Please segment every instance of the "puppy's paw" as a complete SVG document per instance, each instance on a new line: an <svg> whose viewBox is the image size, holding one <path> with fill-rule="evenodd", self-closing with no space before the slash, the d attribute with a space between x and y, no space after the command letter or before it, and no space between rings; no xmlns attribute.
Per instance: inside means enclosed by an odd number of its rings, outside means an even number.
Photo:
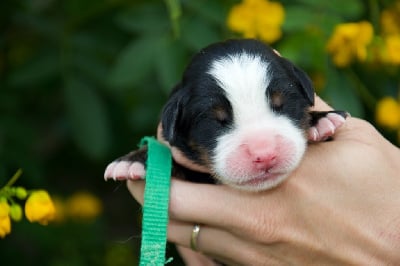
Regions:
<svg viewBox="0 0 400 266"><path fill-rule="evenodd" d="M114 180L133 180L144 179L146 174L145 167L142 163L135 161L134 162L128 161L114 161L108 165L105 171L104 176L105 180L113 179Z"/></svg>
<svg viewBox="0 0 400 266"><path fill-rule="evenodd" d="M316 124L310 127L308 131L308 140L312 142L324 141L330 138L335 134L336 130L344 124L346 120L346 118L348 114L343 115L343 113L342 112L338 113L333 112L329 112L324 116L319 118Z"/></svg>

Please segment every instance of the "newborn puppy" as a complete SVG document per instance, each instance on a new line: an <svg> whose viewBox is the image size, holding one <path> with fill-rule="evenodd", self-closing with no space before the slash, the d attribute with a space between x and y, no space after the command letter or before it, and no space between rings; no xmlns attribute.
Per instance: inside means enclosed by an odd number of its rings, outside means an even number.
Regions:
<svg viewBox="0 0 400 266"><path fill-rule="evenodd" d="M299 165L307 145L307 141L322 141L331 137L337 128L345 122L346 112L339 111L323 112L310 112L310 107L314 105L314 90L310 80L306 74L265 44L255 40L244 39L225 41L208 46L195 55L186 69L180 82L174 89L162 111L161 118L164 139L168 141L169 145L178 149L190 160L209 169L211 174L197 173L174 164L174 174L193 181L221 183L245 190L256 191L268 189L279 184ZM143 178L145 174L147 151L146 147L128 154L109 164L105 172L105 179L124 180L128 179L133 180Z"/></svg>

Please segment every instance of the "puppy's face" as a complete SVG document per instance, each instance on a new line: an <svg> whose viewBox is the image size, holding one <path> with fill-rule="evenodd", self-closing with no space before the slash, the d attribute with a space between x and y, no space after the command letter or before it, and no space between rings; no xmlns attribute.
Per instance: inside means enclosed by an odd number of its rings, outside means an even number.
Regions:
<svg viewBox="0 0 400 266"><path fill-rule="evenodd" d="M313 104L314 94L311 83L306 75L285 59L278 56L271 49L258 41L250 40L232 40L207 47L196 55L186 70L181 83L177 85L163 111L162 118L165 139L173 146L177 147L190 159L209 168L218 182L247 190L262 190L275 186L287 177L298 165L304 153L306 145L305 131L308 127L309 121L308 108Z"/></svg>

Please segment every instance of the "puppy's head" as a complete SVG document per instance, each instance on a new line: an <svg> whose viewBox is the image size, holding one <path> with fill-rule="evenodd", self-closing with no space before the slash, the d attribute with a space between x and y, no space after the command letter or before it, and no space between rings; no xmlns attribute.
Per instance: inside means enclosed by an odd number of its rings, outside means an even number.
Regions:
<svg viewBox="0 0 400 266"><path fill-rule="evenodd" d="M275 186L287 177L298 165L304 153L306 145L305 131L309 123L308 108L314 104L314 92L310 80L305 73L283 58L277 55L271 48L260 42L253 40L232 40L208 46L195 56L185 71L181 81L173 91L162 113L163 137L173 146L182 151L188 158L201 165L208 167L218 182L247 190L262 190Z"/></svg>

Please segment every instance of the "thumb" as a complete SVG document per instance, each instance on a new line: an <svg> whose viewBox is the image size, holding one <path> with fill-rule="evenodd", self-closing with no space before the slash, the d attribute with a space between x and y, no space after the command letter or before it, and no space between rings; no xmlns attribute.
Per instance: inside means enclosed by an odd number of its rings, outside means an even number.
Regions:
<svg viewBox="0 0 400 266"><path fill-rule="evenodd" d="M313 105L310 109L310 111L330 111L334 109L324 101L316 94L314 94L315 98L315 100L314 107Z"/></svg>

